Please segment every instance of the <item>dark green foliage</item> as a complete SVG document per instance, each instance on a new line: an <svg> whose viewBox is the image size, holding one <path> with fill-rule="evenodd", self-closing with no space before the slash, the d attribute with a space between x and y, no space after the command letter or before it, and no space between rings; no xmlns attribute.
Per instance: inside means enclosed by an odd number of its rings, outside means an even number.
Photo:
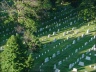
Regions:
<svg viewBox="0 0 96 72"><path fill-rule="evenodd" d="M25 45L23 45L22 41L19 36L18 34L15 38L15 36L11 36L8 40L4 48L4 51L1 53L2 57L1 62L1 66L2 72L8 72L6 71L11 72L29 72L31 68L32 66L33 68L33 60L31 54L28 56L27 55L27 51Z"/></svg>
<svg viewBox="0 0 96 72"><path fill-rule="evenodd" d="M41 42L40 43L38 37L35 36L35 34L34 36L32 32L29 31L31 30L27 30L24 34L24 39L26 43L28 49L32 49L31 50L33 53L41 51L39 50L43 48L43 46Z"/></svg>

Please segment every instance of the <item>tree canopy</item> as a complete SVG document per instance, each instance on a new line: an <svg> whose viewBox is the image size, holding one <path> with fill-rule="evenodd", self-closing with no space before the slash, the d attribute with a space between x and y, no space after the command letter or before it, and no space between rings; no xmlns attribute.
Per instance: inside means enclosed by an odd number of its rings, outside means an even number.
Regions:
<svg viewBox="0 0 96 72"><path fill-rule="evenodd" d="M11 36L8 40L4 48L4 51L0 54L2 55L1 64L1 68L2 72L8 72L6 71L11 72L29 72L30 70L33 66L33 60L31 54L27 55L27 51L24 44L23 44L21 39L20 39L19 35L15 36Z"/></svg>

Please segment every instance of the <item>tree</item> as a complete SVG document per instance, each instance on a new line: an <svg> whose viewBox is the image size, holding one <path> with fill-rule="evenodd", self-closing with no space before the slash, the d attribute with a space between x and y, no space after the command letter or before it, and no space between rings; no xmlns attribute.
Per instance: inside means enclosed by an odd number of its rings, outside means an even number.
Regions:
<svg viewBox="0 0 96 72"><path fill-rule="evenodd" d="M11 36L8 40L4 48L4 51L0 54L2 55L1 62L1 66L2 72L29 72L30 70L33 66L33 60L31 55L30 53L28 57L27 55L27 51L25 45L23 45L22 41L19 36L18 34L15 38L15 36Z"/></svg>
<svg viewBox="0 0 96 72"><path fill-rule="evenodd" d="M36 53L34 52L39 52L41 48L42 49L43 48L43 44L39 41L38 37L37 37L34 35L33 34L30 30L27 30L24 34L24 39L26 43L27 47L27 49L31 49L31 52Z"/></svg>
<svg viewBox="0 0 96 72"><path fill-rule="evenodd" d="M25 32L23 36L24 36L24 37L25 40L26 38L25 38L26 36L27 37L27 33L28 29L30 32L28 33L30 33L29 37L28 42L32 42L30 43L26 43L29 45L27 45L29 49L30 45L36 45L37 45L36 43L36 42L40 40L37 39L36 36L36 34L34 34L34 33L40 25L39 21L44 17L41 15L47 16L47 12L45 12L51 8L51 6L50 1L46 0L7 0L9 1L1 2L1 5L2 9L7 10L8 13L5 20L4 20L4 24L10 24L12 21L12 25L14 23L16 23L18 27L15 27L15 28L19 34L23 31ZM38 44L37 48L38 48L39 46L41 49L40 45L41 47L41 43L39 42L38 43ZM33 41L35 40L33 39L36 38L35 41L37 41L35 42ZM38 49L34 50L36 51L35 52L37 51L35 50L39 50ZM35 43L35 44L32 43L34 42ZM35 38L31 38L33 37L34 37ZM11 2L11 6L10 4ZM1 18L3 19L5 18ZM29 40L30 39L32 40Z"/></svg>
<svg viewBox="0 0 96 72"><path fill-rule="evenodd" d="M81 6L82 7L83 6L82 10L79 12L79 15L83 16L85 21L87 18L95 19L96 13L96 6L94 5L95 3L96 2L92 0L88 0L86 3L82 3Z"/></svg>

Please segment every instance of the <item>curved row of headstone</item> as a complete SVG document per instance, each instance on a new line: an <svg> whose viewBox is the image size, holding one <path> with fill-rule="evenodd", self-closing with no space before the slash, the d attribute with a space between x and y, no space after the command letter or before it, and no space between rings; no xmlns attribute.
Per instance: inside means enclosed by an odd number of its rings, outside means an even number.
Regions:
<svg viewBox="0 0 96 72"><path fill-rule="evenodd" d="M50 59L56 57L56 54L54 52L52 56ZM45 62L48 62L49 61L48 56L46 59L45 57ZM60 53L60 51L57 51L57 55L61 54ZM75 53L79 51L77 50L76 48ZM95 34L94 38L94 40L96 36ZM85 47L86 46L85 42L86 43L85 41L84 45L85 43ZM93 37L92 36L92 38L93 38ZM87 44L88 44L89 43L87 43ZM80 48L79 49L80 51ZM72 53L72 55L73 55L73 54ZM69 55L69 57L70 57L70 56Z"/></svg>
<svg viewBox="0 0 96 72"><path fill-rule="evenodd" d="M83 66L84 64L85 63L78 61L84 58L85 56L83 53L82 56L80 58L76 58L78 59L73 63L69 64L69 69L71 69L75 64L79 62L79 64L77 64ZM93 45L93 47L89 49L86 53L87 54L91 52L92 50L96 51L96 48L94 46L96 45ZM86 60L90 60L90 57L86 56L85 60L86 58ZM62 61L60 61L59 60L58 65L61 65L62 63ZM55 63L53 69L57 69L56 66L56 65ZM78 51L77 48L75 51L79 52ZM65 61L64 59L63 61ZM80 48L79 49L80 51ZM74 69L74 68L73 67L73 69Z"/></svg>
<svg viewBox="0 0 96 72"><path fill-rule="evenodd" d="M46 21L45 23L47 23L53 20L56 20L59 17L59 15L61 16L64 15L64 14L61 13L65 13L66 14L66 10L70 8L65 8L65 10L62 9L60 12L58 12L57 13L55 12L54 14L56 15L58 15L58 16L50 15L54 17L51 17L49 21ZM68 12L67 13L72 12L74 9L72 9ZM44 25L44 22L42 22L41 24ZM60 14L58 15L58 13ZM72 16L71 14L70 16ZM44 18L45 19L45 18ZM44 21L45 21L45 20Z"/></svg>
<svg viewBox="0 0 96 72"><path fill-rule="evenodd" d="M73 39L73 44L75 44L77 42L74 40ZM65 49L68 48L70 48L68 47L72 45L67 45ZM80 38L80 36L79 38L78 36L77 41L81 39ZM82 36L83 38L85 34L82 34ZM57 56L59 52L58 50L57 54ZM46 54L47 51L46 50L45 53ZM38 58L37 56L36 59ZM53 48L55 48L54 46ZM63 42L62 41L62 43L63 43ZM59 44L60 46L60 43ZM57 48L57 45L56 46ZM48 51L49 52L49 49ZM63 50L62 49L62 51L63 51ZM43 56L43 53L42 54ZM40 58L40 55L39 56Z"/></svg>
<svg viewBox="0 0 96 72"><path fill-rule="evenodd" d="M41 31L45 29L44 28L40 28L40 30L38 31L36 31L36 33ZM56 19L56 15L53 19L50 20L54 20ZM59 18L59 22L62 22L60 21L64 19L62 19L60 20ZM70 16L67 17L69 17L73 16L72 15L72 13ZM48 28L48 25L45 27ZM76 13L73 14L74 16ZM72 11L71 9L70 13ZM65 12L64 11L64 13L65 13ZM61 15L62 15L62 14L61 13ZM77 18L77 15L76 16ZM70 20L71 20L71 19L70 18ZM68 20L67 19L67 21L68 21ZM56 22L57 24L57 21ZM55 24L55 23L54 22L54 24ZM50 25L49 24L49 26L50 26ZM55 19L54 19L54 18L55 18Z"/></svg>
<svg viewBox="0 0 96 72"><path fill-rule="evenodd" d="M56 28L61 26L61 23L58 24L58 22L56 26L52 28L53 27L49 28L49 32L50 31L53 29L54 30ZM45 34L46 33L48 32L46 30L45 33L43 31L42 34L38 35L38 37ZM64 22L64 20L62 24L66 23L67 22L71 20L67 20L67 21ZM80 21L82 18L79 18ZM69 24L72 25L72 22ZM76 19L74 22L76 23ZM52 24L53 26L55 25L53 24ZM68 26L69 26L69 25L68 24ZM43 29L44 29L44 28L43 27ZM59 30L58 29L58 31L59 31Z"/></svg>
<svg viewBox="0 0 96 72"><path fill-rule="evenodd" d="M45 60L45 62L48 62L49 61L48 56ZM52 57L54 57L52 58L56 57L55 52ZM57 55L60 54L60 51L57 51ZM59 61L58 64L59 65L63 62ZM79 51L77 50L76 48L75 53ZM63 61L65 61L64 58ZM67 57L66 59L68 59ZM79 49L80 51L80 48ZM72 54L73 56L73 53ZM69 56L70 58L70 55ZM43 66L43 63L42 64Z"/></svg>
<svg viewBox="0 0 96 72"><path fill-rule="evenodd" d="M45 62L48 62L48 58L47 57ZM50 59L52 58L51 56ZM86 43L85 44L86 46ZM59 54L59 51L58 52ZM43 63L42 64L43 66Z"/></svg>
<svg viewBox="0 0 96 72"><path fill-rule="evenodd" d="M48 38L52 37L51 36L51 34L48 34ZM55 33L57 32L53 32L53 35L57 34ZM59 32L61 30L59 29L56 31ZM79 31L76 31L76 35L78 32ZM65 34L66 33L63 33L63 37ZM80 24L81 27L81 24L85 23L84 22ZM71 29L74 30L74 27ZM69 33L69 31L66 32ZM89 27L89 22L88 25ZM43 38L42 41L44 40ZM93 21L92 22L93 24ZM79 26L80 25L78 25L78 26ZM67 26L66 27L67 29ZM65 27L64 28L65 30ZM63 28L62 27L62 29L63 29ZM46 38L45 37L45 39L46 39Z"/></svg>
<svg viewBox="0 0 96 72"><path fill-rule="evenodd" d="M82 34L81 38L83 38L85 35L86 34ZM73 44L77 43L75 42L77 41L73 40ZM78 42L80 39L80 37L78 37L77 40ZM61 44L62 43L64 42L62 40L61 43L59 43L60 46ZM67 45L67 49L69 46L71 45ZM55 48L55 46L52 47ZM58 46L57 44L56 47ZM65 43L65 40L64 41ZM46 51L45 50L45 52L46 52Z"/></svg>
<svg viewBox="0 0 96 72"><path fill-rule="evenodd" d="M57 40L55 37L53 41L54 42L58 41ZM78 33L80 31L76 31L73 35ZM66 34L66 32L64 32L63 35L64 37ZM48 37L49 39L51 36L51 34L49 34ZM73 32L75 28L73 26L72 30ZM91 31L88 29L87 32L88 33ZM53 32L53 35L57 34L55 33L57 32ZM58 39L61 38L63 36L59 36L61 37L58 37ZM67 33L68 35L70 31L67 31ZM82 34L82 38L83 36L85 34ZM66 38L69 39L69 37ZM46 37L45 40L47 40ZM42 41L44 40L43 38ZM81 25L81 24L80 23L80 25ZM87 27L87 26L86 25L86 27ZM65 27L64 26L64 28L65 28ZM72 38L72 35L71 36ZM79 39L79 38L78 37L78 39Z"/></svg>
<svg viewBox="0 0 96 72"><path fill-rule="evenodd" d="M93 45L93 47L89 49L90 50L85 53L91 55L91 51L94 50L92 51L96 51L96 48L94 46L96 45ZM85 59L85 60L89 60L89 62L92 58L90 56L86 56ZM84 62L81 61L80 60L78 65L83 66L84 66ZM69 66L69 68L70 70L73 66L71 63ZM72 72L73 71L76 71L77 72L77 68L73 68ZM96 69L96 65L94 65L94 69ZM84 57L84 54L81 55ZM88 66L91 68L91 65ZM93 55L96 56L96 54ZM86 72L88 72L87 70ZM79 59L78 58L78 60L79 60Z"/></svg>

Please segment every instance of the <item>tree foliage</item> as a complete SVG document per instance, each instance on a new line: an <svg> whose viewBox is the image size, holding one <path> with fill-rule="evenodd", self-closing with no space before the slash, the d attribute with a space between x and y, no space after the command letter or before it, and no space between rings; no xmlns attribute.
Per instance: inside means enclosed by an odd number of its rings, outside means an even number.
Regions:
<svg viewBox="0 0 96 72"><path fill-rule="evenodd" d="M29 72L30 70L33 66L33 60L31 54L28 56L27 55L27 51L25 46L22 42L22 41L19 36L18 34L15 38L15 36L11 36L8 40L4 48L4 51L1 53L2 57L1 62L1 66L2 72Z"/></svg>
<svg viewBox="0 0 96 72"><path fill-rule="evenodd" d="M43 48L43 44L39 41L38 37L37 37L30 32L30 30L27 30L24 34L24 39L26 43L27 47L27 49L31 49L31 52L36 53L34 52L39 52L41 48L42 49Z"/></svg>

